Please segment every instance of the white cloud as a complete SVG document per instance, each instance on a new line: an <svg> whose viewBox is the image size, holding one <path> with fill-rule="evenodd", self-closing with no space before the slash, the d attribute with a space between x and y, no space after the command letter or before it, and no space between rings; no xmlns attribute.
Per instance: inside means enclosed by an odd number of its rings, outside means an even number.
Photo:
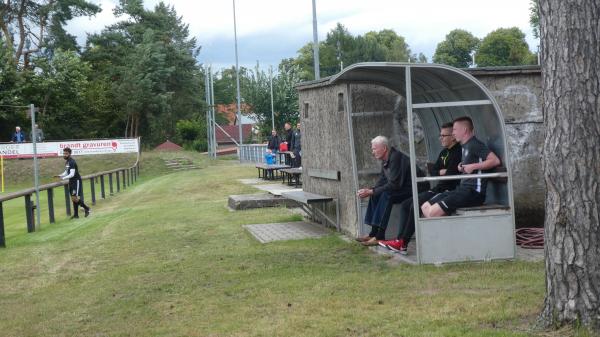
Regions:
<svg viewBox="0 0 600 337"><path fill-rule="evenodd" d="M456 28L462 28L481 38L495 29L516 26L526 33L530 48L535 49L538 43L533 38L529 24L529 0L421 0L417 1L395 0L371 0L367 1L351 0L316 0L317 8L319 39L322 40L339 21L354 35L389 28L405 37L413 52L422 52L431 57L437 44L442 41L447 33ZM246 48L240 51L240 64L254 64L256 60L268 58L275 64L284 57L292 57L301 46L312 40L312 0L236 0L236 20L239 46L245 44ZM210 55L211 62L234 63L233 48L233 2L225 0L169 0L164 2L175 7L177 12L189 26L191 36L196 37L203 48L201 55ZM69 25L70 32L85 38L85 32L99 32L105 25L116 22L111 13L116 1L98 0L103 9L102 13L92 20L81 18L72 21ZM152 8L159 0L145 0L145 7ZM259 50L254 50L253 46L260 46Z"/></svg>

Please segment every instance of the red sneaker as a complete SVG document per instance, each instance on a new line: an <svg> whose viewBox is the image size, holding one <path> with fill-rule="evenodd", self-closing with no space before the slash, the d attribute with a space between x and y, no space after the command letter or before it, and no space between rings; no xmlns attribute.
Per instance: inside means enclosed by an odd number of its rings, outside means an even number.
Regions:
<svg viewBox="0 0 600 337"><path fill-rule="evenodd" d="M378 242L379 246L386 248L388 248L389 250L388 244L392 243L393 242L398 240L382 240Z"/></svg>
<svg viewBox="0 0 600 337"><path fill-rule="evenodd" d="M388 248L393 251L400 253L400 254L405 255L407 254L407 246L402 239L398 239L400 240L394 240L387 245Z"/></svg>

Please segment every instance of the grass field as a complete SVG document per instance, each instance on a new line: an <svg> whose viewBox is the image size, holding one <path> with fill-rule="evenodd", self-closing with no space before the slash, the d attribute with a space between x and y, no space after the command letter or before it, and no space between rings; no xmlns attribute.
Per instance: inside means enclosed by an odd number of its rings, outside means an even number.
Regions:
<svg viewBox="0 0 600 337"><path fill-rule="evenodd" d="M148 154L142 165L142 179L126 190L97 204L91 217L70 221L63 218L55 224L43 224L40 232L25 234L25 226L14 221L18 208L7 207L7 249L0 249L0 336L443 336L582 336L586 334L567 329L556 332L531 331L531 327L542 304L544 291L544 263L508 262L455 264L438 267L398 265L334 234L325 238L260 244L243 229L241 225L301 220L284 207L233 212L226 208L228 194L256 193L252 187L240 184L236 179L253 177L256 169L228 160L210 162L200 157L193 157L203 168L199 170L165 174L158 154Z"/></svg>

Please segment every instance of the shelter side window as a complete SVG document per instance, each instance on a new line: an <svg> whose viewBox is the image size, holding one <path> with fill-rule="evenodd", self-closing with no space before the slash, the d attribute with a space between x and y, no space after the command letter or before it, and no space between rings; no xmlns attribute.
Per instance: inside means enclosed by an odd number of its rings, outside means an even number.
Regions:
<svg viewBox="0 0 600 337"><path fill-rule="evenodd" d="M344 107L344 94L342 93L338 93L338 107L337 111L339 112L343 112L345 110Z"/></svg>
<svg viewBox="0 0 600 337"><path fill-rule="evenodd" d="M304 102L303 113L303 117L304 119L308 119L309 104L308 102Z"/></svg>

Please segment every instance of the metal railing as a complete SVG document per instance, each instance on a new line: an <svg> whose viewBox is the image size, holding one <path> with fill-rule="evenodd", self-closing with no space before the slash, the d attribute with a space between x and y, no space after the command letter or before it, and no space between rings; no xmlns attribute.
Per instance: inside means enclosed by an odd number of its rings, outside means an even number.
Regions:
<svg viewBox="0 0 600 337"><path fill-rule="evenodd" d="M264 163L265 161L264 155L267 149L267 144L244 144L238 147L238 154L241 162L260 163Z"/></svg>
<svg viewBox="0 0 600 337"><path fill-rule="evenodd" d="M109 195L113 195L115 187L117 192L120 192L121 188L124 190L136 181L139 175L139 161L137 161L134 166L127 168L119 168L84 176L82 176L82 183L89 179L90 189L91 204L95 206L96 200L96 183L100 183L100 198L106 199L105 177L108 176ZM3 205L4 202L19 198L24 197L27 226L27 231L30 233L35 231L34 214L35 207L39 207L42 205L34 205L31 198L36 192L36 188L31 188L11 193L0 197L0 247L6 247L5 240ZM47 191L48 216L50 224L55 222L54 197L54 189L62 186L64 189L66 216L71 216L71 202L68 181L61 181L39 186L39 191ZM81 199L84 200L83 185ZM116 182L116 185L112 182Z"/></svg>

